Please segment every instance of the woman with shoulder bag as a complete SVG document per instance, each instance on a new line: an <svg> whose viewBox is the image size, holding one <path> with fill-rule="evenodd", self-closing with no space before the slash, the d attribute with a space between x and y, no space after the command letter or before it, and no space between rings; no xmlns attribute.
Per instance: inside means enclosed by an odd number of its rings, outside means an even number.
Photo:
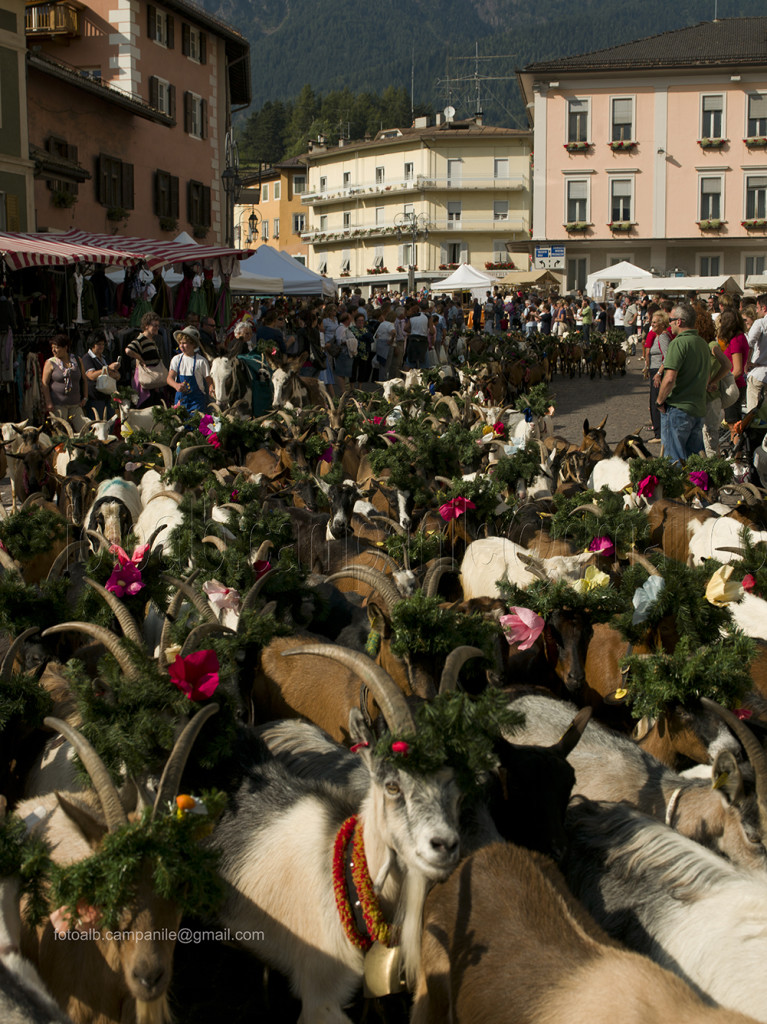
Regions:
<svg viewBox="0 0 767 1024"><path fill-rule="evenodd" d="M727 423L737 423L742 417L742 407L746 400L746 383L745 370L750 352L745 330L745 323L739 311L729 306L722 309L716 323L718 341L732 367L733 381L729 377L722 381L724 417ZM732 386L733 382L738 391L738 395L735 399Z"/></svg>
<svg viewBox="0 0 767 1024"><path fill-rule="evenodd" d="M88 381L88 404L85 411L91 418L105 419L110 405L111 395L115 393L120 375L120 364L118 360L108 364L104 356L106 339L102 330L92 336L89 350L82 360L85 374Z"/></svg>
<svg viewBox="0 0 767 1024"><path fill-rule="evenodd" d="M160 325L159 317L154 312L143 315L141 322L141 333L126 346L126 354L137 363L134 375L134 385L139 395L144 392L147 397L139 400L138 406L147 407L161 404L166 396L168 370L161 361L158 345L158 336Z"/></svg>
<svg viewBox="0 0 767 1024"><path fill-rule="evenodd" d="M339 316L339 325L335 333L335 340L337 347L337 353L333 361L333 368L337 386L336 390L341 392L347 389L352 375L353 361L358 349L357 339L351 329L351 316L347 311Z"/></svg>
<svg viewBox="0 0 767 1024"><path fill-rule="evenodd" d="M668 328L669 324L669 315L664 311L657 311L652 317L651 328L646 340L644 349L645 361L644 377L650 379L650 413L653 431L653 437L649 439L651 443L660 443L661 437L660 412L657 405L657 398L660 387L660 373L671 338Z"/></svg>
<svg viewBox="0 0 767 1024"><path fill-rule="evenodd" d="M81 360L71 354L69 338L65 334L54 335L50 342L52 355L44 364L41 381L41 387L47 413L51 412L61 419L71 423L75 431L79 431L84 424L83 409L88 399L87 384Z"/></svg>

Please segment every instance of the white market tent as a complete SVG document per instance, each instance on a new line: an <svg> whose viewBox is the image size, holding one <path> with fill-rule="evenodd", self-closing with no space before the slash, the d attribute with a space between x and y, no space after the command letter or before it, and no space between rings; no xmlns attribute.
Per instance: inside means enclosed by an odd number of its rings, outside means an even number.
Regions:
<svg viewBox="0 0 767 1024"><path fill-rule="evenodd" d="M710 294L721 291L732 293L742 294L742 289L732 276L722 275L713 277L686 276L682 277L640 277L624 280L622 284L622 290L635 291L642 289L652 294L657 293L676 295L684 295L691 291Z"/></svg>
<svg viewBox="0 0 767 1024"><path fill-rule="evenodd" d="M336 295L336 282L310 270L289 255L266 245L261 245L254 254L241 262L239 276L231 281L232 291L238 293L278 294L295 295L322 295L332 297ZM267 276L282 278L282 287L265 290L254 283Z"/></svg>
<svg viewBox="0 0 767 1024"><path fill-rule="evenodd" d="M626 290L625 279L633 279L643 277L651 278L652 276L649 272L627 261L622 261L588 275L586 283L586 294L590 296L594 295L594 286L597 282L608 283L614 283L619 290Z"/></svg>
<svg viewBox="0 0 767 1024"><path fill-rule="evenodd" d="M767 277L763 274L758 274L756 275L751 275L745 279L745 290L757 293L763 293L767 288Z"/></svg>
<svg viewBox="0 0 767 1024"><path fill-rule="evenodd" d="M437 279L432 281L433 290L439 293L465 291L470 291L474 297L481 297L483 292L492 288L496 280L482 273L468 263L462 263L452 274L443 279Z"/></svg>

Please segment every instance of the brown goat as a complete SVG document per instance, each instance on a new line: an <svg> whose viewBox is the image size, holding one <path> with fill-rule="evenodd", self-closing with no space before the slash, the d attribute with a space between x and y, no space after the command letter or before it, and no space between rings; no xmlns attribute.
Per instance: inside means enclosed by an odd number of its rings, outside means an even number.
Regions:
<svg viewBox="0 0 767 1024"><path fill-rule="evenodd" d="M624 949L607 936L570 894L559 872L547 857L512 845L496 843L478 850L460 864L447 881L434 886L425 904L421 967L414 996L411 1024L563 1024L671 1024L753 1024L752 1019L736 1012L704 1004L687 984L649 959Z"/></svg>

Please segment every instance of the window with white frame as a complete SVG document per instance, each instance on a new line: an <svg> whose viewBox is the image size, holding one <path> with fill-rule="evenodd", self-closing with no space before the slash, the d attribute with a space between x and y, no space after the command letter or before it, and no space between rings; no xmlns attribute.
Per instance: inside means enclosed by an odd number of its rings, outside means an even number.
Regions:
<svg viewBox="0 0 767 1024"><path fill-rule="evenodd" d="M374 259L373 266L378 269L384 267L384 251L383 246L376 246L374 252Z"/></svg>
<svg viewBox="0 0 767 1024"><path fill-rule="evenodd" d="M351 211L343 211L343 227L348 230L351 226Z"/></svg>
<svg viewBox="0 0 767 1024"><path fill-rule="evenodd" d="M269 201L269 183L263 183L261 191L261 201L266 202L264 201Z"/></svg>
<svg viewBox="0 0 767 1024"><path fill-rule="evenodd" d="M375 183L379 185L384 184L385 180L385 170L383 166L377 166L375 169Z"/></svg>
<svg viewBox="0 0 767 1024"><path fill-rule="evenodd" d="M457 187L461 185L462 175L462 158L451 158L447 160L447 183L448 187Z"/></svg>
<svg viewBox="0 0 767 1024"><path fill-rule="evenodd" d="M320 232L327 232L328 226L328 215L321 215L319 219L319 228Z"/></svg>
<svg viewBox="0 0 767 1024"><path fill-rule="evenodd" d="M612 178L610 182L610 222L631 222L633 218L633 184L632 179Z"/></svg>
<svg viewBox="0 0 767 1024"><path fill-rule="evenodd" d="M450 264L457 264L468 260L468 254L467 249L464 243L460 242L450 242L446 244L446 262Z"/></svg>
<svg viewBox="0 0 767 1024"><path fill-rule="evenodd" d="M293 233L300 233L306 231L306 219L305 214L301 213L299 214L293 214Z"/></svg>
<svg viewBox="0 0 767 1024"><path fill-rule="evenodd" d="M341 256L341 271L344 273L348 273L350 270L350 250L343 250Z"/></svg>
<svg viewBox="0 0 767 1024"><path fill-rule="evenodd" d="M761 276L764 275L767 264L767 256L745 256L745 278L757 275Z"/></svg>
<svg viewBox="0 0 767 1024"><path fill-rule="evenodd" d="M493 241L493 262L509 262L508 252L506 248L506 241L495 239Z"/></svg>
<svg viewBox="0 0 767 1024"><path fill-rule="evenodd" d="M722 219L722 192L723 182L721 176L701 176L700 181L699 206L699 220Z"/></svg>
<svg viewBox="0 0 767 1024"><path fill-rule="evenodd" d="M175 88L167 81L158 77L150 76L149 81L149 101L151 106L170 117L175 117Z"/></svg>
<svg viewBox="0 0 767 1024"><path fill-rule="evenodd" d="M320 176L319 181L319 191L324 193L327 189L327 176Z"/></svg>
<svg viewBox="0 0 767 1024"><path fill-rule="evenodd" d="M273 223L273 237L278 240L280 233L280 222L279 218L274 218Z"/></svg>
<svg viewBox="0 0 767 1024"><path fill-rule="evenodd" d="M319 260L318 267L318 272L322 274L327 273L327 255L322 255Z"/></svg>
<svg viewBox="0 0 767 1024"><path fill-rule="evenodd" d="M190 26L189 31L188 56L200 63L201 55L201 31L197 28Z"/></svg>
<svg viewBox="0 0 767 1024"><path fill-rule="evenodd" d="M714 95L701 95L701 138L719 139L723 138L724 95L718 94Z"/></svg>
<svg viewBox="0 0 767 1024"><path fill-rule="evenodd" d="M273 183L273 198L276 202L276 200L280 200L281 196L281 182L277 181Z"/></svg>
<svg viewBox="0 0 767 1024"><path fill-rule="evenodd" d="M185 126L187 133L197 138L203 139L207 137L207 105L205 99L190 92L185 92Z"/></svg>
<svg viewBox="0 0 767 1024"><path fill-rule="evenodd" d="M567 143L589 142L589 126L590 100L581 98L570 98L568 102L568 126Z"/></svg>
<svg viewBox="0 0 767 1024"><path fill-rule="evenodd" d="M572 292L578 289L585 290L587 275L587 261L586 257L567 258L567 291Z"/></svg>
<svg viewBox="0 0 767 1024"><path fill-rule="evenodd" d="M493 218L494 222L505 221L509 220L509 204L507 200L499 200L493 202Z"/></svg>
<svg viewBox="0 0 767 1024"><path fill-rule="evenodd" d="M459 228L461 223L462 207L461 201L449 201L447 204L447 228L451 230Z"/></svg>
<svg viewBox="0 0 767 1024"><path fill-rule="evenodd" d="M414 162L405 162L404 167L404 179L407 181L411 181L414 176Z"/></svg>
<svg viewBox="0 0 767 1024"><path fill-rule="evenodd" d="M509 160L506 158L494 158L494 180L503 179L508 179L509 175Z"/></svg>
<svg viewBox="0 0 767 1024"><path fill-rule="evenodd" d="M163 46L172 48L173 44L172 37L172 30L169 30L173 20L165 11L161 10L153 5L148 5L148 32L151 39Z"/></svg>
<svg viewBox="0 0 767 1024"><path fill-rule="evenodd" d="M262 241L268 241L269 237L269 222L267 219L263 219L261 225L261 235Z"/></svg>
<svg viewBox="0 0 767 1024"><path fill-rule="evenodd" d="M375 210L375 222L376 226L383 226L385 223L385 207L376 207Z"/></svg>
<svg viewBox="0 0 767 1024"><path fill-rule="evenodd" d="M410 215L414 215L415 210L414 209L414 204L404 204L403 209L403 214L406 216Z"/></svg>
<svg viewBox="0 0 767 1024"><path fill-rule="evenodd" d="M747 127L747 137L762 136L767 136L767 93L762 93L753 92L748 94L747 103L748 108Z"/></svg>
<svg viewBox="0 0 767 1024"><path fill-rule="evenodd" d="M351 185L351 171L343 171L343 185L345 189Z"/></svg>
<svg viewBox="0 0 767 1024"><path fill-rule="evenodd" d="M294 195L298 195L303 194L306 190L306 176L297 174L293 176L293 191Z"/></svg>
<svg viewBox="0 0 767 1024"><path fill-rule="evenodd" d="M714 255L708 254L699 254L698 259L698 272L700 276L710 276L714 277L721 275L721 269L722 257L718 254Z"/></svg>
<svg viewBox="0 0 767 1024"><path fill-rule="evenodd" d="M588 179L568 179L566 183L566 223L584 222L588 222L588 210L589 186Z"/></svg>
<svg viewBox="0 0 767 1024"><path fill-rule="evenodd" d="M767 217L767 175L747 175L746 180L746 192L745 215L746 219L761 219Z"/></svg>
<svg viewBox="0 0 767 1024"><path fill-rule="evenodd" d="M634 141L634 97L621 97L611 99L611 142L623 142Z"/></svg>
<svg viewBox="0 0 767 1024"><path fill-rule="evenodd" d="M413 265L413 247L412 243L404 243L401 248L402 256L402 265L406 267Z"/></svg>

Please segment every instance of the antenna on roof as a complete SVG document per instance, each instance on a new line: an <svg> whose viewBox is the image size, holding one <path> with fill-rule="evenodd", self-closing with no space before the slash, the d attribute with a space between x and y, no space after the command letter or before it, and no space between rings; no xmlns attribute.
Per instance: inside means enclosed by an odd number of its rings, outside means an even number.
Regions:
<svg viewBox="0 0 767 1024"><path fill-rule="evenodd" d="M411 48L411 122L413 122L415 117L414 110L414 43Z"/></svg>

